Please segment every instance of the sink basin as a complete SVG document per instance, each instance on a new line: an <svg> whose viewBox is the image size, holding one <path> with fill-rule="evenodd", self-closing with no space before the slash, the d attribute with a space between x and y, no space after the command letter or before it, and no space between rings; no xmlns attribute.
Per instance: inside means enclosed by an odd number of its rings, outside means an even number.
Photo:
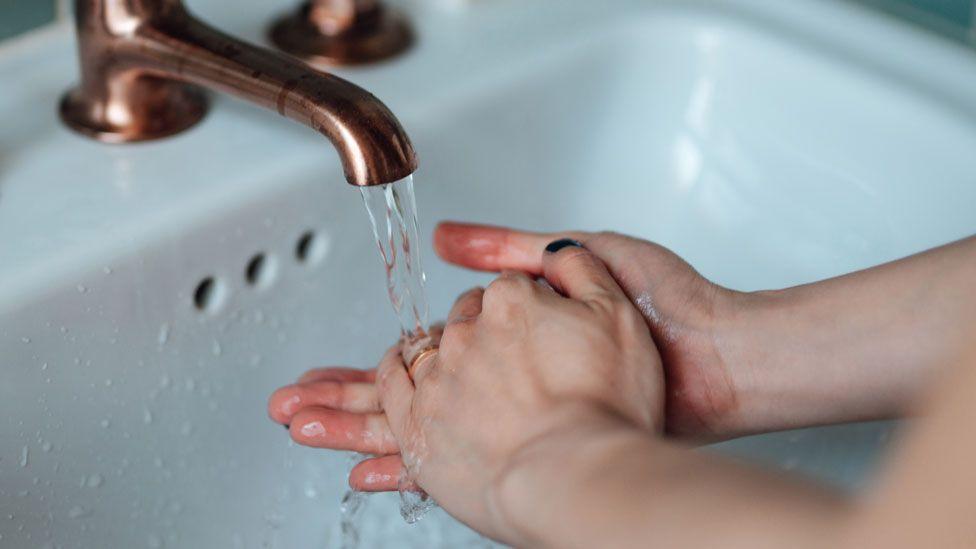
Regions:
<svg viewBox="0 0 976 549"><path fill-rule="evenodd" d="M333 364L371 367L398 333L358 192L346 185L331 147L317 135L268 113L221 96L203 124L173 140L117 148L84 140L58 125L54 104L76 75L71 29L58 26L0 51L0 270L0 547L318 547L334 545L348 457L294 446L265 415L266 396L310 367ZM462 219L539 229L609 229L636 234L670 246L716 282L746 290L793 285L869 266L975 233L976 65L971 52L842 1L651 1L488 0L454 8L405 1L421 39L411 54L383 65L341 72L385 100L414 137L421 160L416 186L424 231L441 219ZM893 425L864 424L751 437L709 449L798 471L855 491L869 479ZM373 496L362 519L364 547L459 547L487 543L439 511L413 527L401 523L393 496ZM231 14L221 0L197 0L190 8L231 32L257 41L269 16L264 1L240 1ZM489 278L441 265L425 247L433 312L443 315L458 292Z"/></svg>

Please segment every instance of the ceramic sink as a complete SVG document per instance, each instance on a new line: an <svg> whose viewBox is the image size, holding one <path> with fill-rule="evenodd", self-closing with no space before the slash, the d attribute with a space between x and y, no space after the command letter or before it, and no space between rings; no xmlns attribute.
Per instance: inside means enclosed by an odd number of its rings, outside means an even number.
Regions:
<svg viewBox="0 0 976 549"><path fill-rule="evenodd" d="M0 547L334 547L348 457L295 446L265 414L267 395L308 368L325 365L372 366L398 333L384 290L383 273L358 192L346 184L331 146L314 133L260 109L220 96L205 122L177 138L130 146L108 146L80 138L59 125L55 105L77 75L72 31L62 25L0 49L0 462ZM421 164L416 181L433 313L442 316L458 292L489 278L439 264L429 246L429 230L440 219L462 219L536 229L609 229L634 234L668 245L716 282L745 291L794 285L877 264L976 232L976 96L976 60L971 51L846 2L746 0L684 1L485 0L450 4L418 1L400 3L416 23L419 43L407 56L372 67L339 72L386 101L415 140ZM752 437L713 448L857 490L870 478L893 425L865 424ZM370 497L362 522L364 547L457 547L485 543L441 512L409 527L399 519L395 496ZM195 0L187 3L198 15L230 32L258 42L275 10L259 0Z"/></svg>

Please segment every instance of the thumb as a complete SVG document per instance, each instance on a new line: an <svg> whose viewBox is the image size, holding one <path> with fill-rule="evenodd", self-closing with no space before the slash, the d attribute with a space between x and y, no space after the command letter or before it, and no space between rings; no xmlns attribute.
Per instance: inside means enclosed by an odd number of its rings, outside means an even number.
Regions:
<svg viewBox="0 0 976 549"><path fill-rule="evenodd" d="M601 260L576 240L564 238L551 242L546 246L542 261L545 278L553 287L572 299L583 301L608 301L619 300L626 301L627 297Z"/></svg>

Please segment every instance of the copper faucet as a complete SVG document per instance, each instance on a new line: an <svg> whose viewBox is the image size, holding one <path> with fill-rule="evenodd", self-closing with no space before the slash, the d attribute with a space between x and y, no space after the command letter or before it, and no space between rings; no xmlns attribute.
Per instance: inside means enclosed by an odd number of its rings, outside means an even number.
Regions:
<svg viewBox="0 0 976 549"><path fill-rule="evenodd" d="M191 127L203 117L207 109L207 98L198 86L225 92L274 110L325 135L337 148L348 183L361 186L384 184L399 180L414 172L418 164L409 138L394 115L375 96L344 79L313 69L285 55L248 44L208 26L191 16L179 0L74 0L81 67L81 84L65 95L60 108L62 118L72 129L102 141L118 143L148 140L169 136Z"/></svg>
<svg viewBox="0 0 976 549"><path fill-rule="evenodd" d="M406 50L413 41L412 30L404 17L386 6L379 0L305 0L297 10L275 22L269 32L269 39L279 48L310 63L326 65L350 65L374 62L394 56Z"/></svg>

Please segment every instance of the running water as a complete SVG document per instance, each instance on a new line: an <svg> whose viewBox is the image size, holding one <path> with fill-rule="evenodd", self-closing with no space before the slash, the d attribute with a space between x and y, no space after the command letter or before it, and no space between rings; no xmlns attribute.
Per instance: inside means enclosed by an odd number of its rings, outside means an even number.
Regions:
<svg viewBox="0 0 976 549"><path fill-rule="evenodd" d="M427 333L429 308L424 287L426 278L421 262L418 229L417 210L412 176L391 184L365 187L360 188L378 248L386 270L388 296L400 323L402 335L408 338L424 337Z"/></svg>
<svg viewBox="0 0 976 549"><path fill-rule="evenodd" d="M425 291L426 278L421 261L417 212L412 175L403 180L385 185L362 187L361 192L374 235L386 272L388 296L400 324L401 335L409 341L427 337L429 308ZM399 480L400 510L402 517L411 524L421 519L436 503L405 476ZM349 492L343 499L343 511L342 530L344 549L356 547L359 537L355 522L357 512L362 506L362 495Z"/></svg>

